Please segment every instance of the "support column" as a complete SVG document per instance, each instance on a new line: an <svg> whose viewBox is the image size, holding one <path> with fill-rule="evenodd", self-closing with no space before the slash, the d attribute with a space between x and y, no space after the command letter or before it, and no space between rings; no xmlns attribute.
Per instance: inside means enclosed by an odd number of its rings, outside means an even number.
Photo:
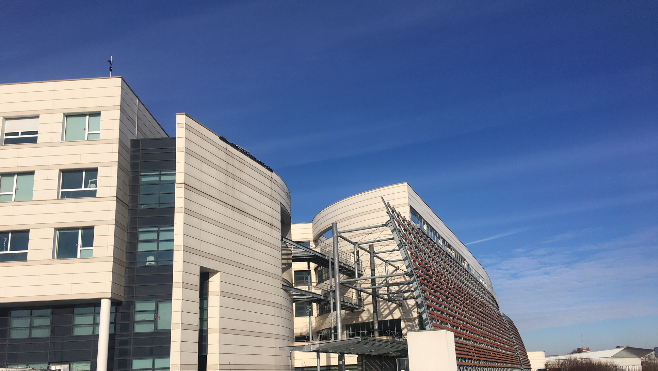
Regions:
<svg viewBox="0 0 658 371"><path fill-rule="evenodd" d="M339 263L340 265L337 222L332 223L333 235L334 266L335 289L336 311L337 312L336 319L336 328L338 340L342 340L342 327L340 287L340 280ZM345 371L345 355L342 353L338 353L338 371Z"/></svg>
<svg viewBox="0 0 658 371"><path fill-rule="evenodd" d="M379 337L378 318L378 312L377 289L373 287L372 292L372 300L373 322L373 333L374 337ZM370 267L371 277L375 277L376 276L375 261L374 245L370 243L369 247L370 257ZM376 279L372 278L371 281L371 286L374 287L376 286Z"/></svg>
<svg viewBox="0 0 658 371"><path fill-rule="evenodd" d="M107 371L110 325L111 299L102 299L101 298L99 331L98 341L97 364L96 371Z"/></svg>

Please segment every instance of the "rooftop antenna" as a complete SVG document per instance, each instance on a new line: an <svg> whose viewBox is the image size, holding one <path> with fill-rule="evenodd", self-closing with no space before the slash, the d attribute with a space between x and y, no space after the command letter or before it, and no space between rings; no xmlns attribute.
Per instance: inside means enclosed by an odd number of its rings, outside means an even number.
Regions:
<svg viewBox="0 0 658 371"><path fill-rule="evenodd" d="M110 78L111 76L112 78L112 69L113 59L112 55L108 61L109 65Z"/></svg>

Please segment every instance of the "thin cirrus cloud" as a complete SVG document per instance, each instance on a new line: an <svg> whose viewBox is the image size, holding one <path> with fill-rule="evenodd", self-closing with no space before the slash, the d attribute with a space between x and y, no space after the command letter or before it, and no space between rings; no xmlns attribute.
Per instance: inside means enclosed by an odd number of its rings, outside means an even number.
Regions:
<svg viewBox="0 0 658 371"><path fill-rule="evenodd" d="M517 229L499 234L494 235L486 238L466 243L467 246L480 243L502 238L524 232L530 229L531 228L521 228Z"/></svg>
<svg viewBox="0 0 658 371"><path fill-rule="evenodd" d="M488 258L488 271L505 311L522 331L609 319L658 314L658 297L646 294L653 292L658 285L658 256L654 253L658 247L658 226L640 232L589 246L589 250L584 254L578 246L567 246L557 247L539 255L524 253L508 259ZM504 306L510 303L515 303L510 308Z"/></svg>

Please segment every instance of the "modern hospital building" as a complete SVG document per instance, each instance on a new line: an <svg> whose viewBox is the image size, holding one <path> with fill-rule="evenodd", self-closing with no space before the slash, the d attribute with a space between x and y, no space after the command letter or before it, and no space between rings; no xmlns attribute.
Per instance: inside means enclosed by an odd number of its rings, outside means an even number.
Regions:
<svg viewBox="0 0 658 371"><path fill-rule="evenodd" d="M447 356L436 355L460 370L511 370L528 368L526 351L511 320L499 312L497 296L483 267L406 182L368 191L339 201L323 209L308 223L291 225L291 195L284 181L270 167L186 114L176 114L176 136L170 138L122 77L0 84L0 368L119 371L136 370L333 370L344 353L346 369L363 370L377 363L380 370L424 370L418 338L440 334L449 346Z"/></svg>

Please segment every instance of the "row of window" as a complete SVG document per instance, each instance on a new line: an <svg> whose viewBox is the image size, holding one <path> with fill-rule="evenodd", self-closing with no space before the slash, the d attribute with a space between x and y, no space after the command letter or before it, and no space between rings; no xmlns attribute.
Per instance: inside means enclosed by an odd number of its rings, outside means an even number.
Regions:
<svg viewBox="0 0 658 371"><path fill-rule="evenodd" d="M143 227L138 229L137 259L137 265L141 266L158 265L173 265L174 238L173 225L156 227ZM58 259L93 258L94 227L80 227L76 228L55 229L56 238L54 258ZM21 231L0 231L0 262L19 261L27 261L27 257L29 241L29 230Z"/></svg>
<svg viewBox="0 0 658 371"><path fill-rule="evenodd" d="M14 339L27 338L42 338L51 336L52 309L28 309L26 310L14 310L10 312L9 337ZM134 312L134 332L151 332L165 330L171 330L172 301L136 301ZM100 314L100 306L74 308L72 332L73 336L94 335L99 334ZM110 333L114 333L115 313L116 307L112 307L110 315Z"/></svg>
<svg viewBox="0 0 658 371"><path fill-rule="evenodd" d="M132 370L157 371L168 371L170 368L170 358L141 358L132 360ZM9 368L24 368L38 370L45 370L49 369L49 364L45 363L31 363L27 364L11 364L6 366ZM73 362L69 363L68 371L91 371L91 361L83 361L79 362ZM59 362L56 366L62 366Z"/></svg>
<svg viewBox="0 0 658 371"><path fill-rule="evenodd" d="M30 369L35 370L49 370L49 363L28 363L26 364L11 364L7 365L7 368ZM91 371L91 361L83 361L79 362L73 362L69 363L68 371ZM59 363L56 365L61 366Z"/></svg>
<svg viewBox="0 0 658 371"><path fill-rule="evenodd" d="M14 310L10 312L10 325L9 338L32 338L49 337L51 328L52 313L51 309L39 309L37 310ZM93 307L84 307L74 308L72 335L76 336L81 335L93 335L98 334L100 319L100 306ZM112 311L110 315L110 333L114 332L115 307L112 307Z"/></svg>
<svg viewBox="0 0 658 371"><path fill-rule="evenodd" d="M96 197L98 182L98 171L95 167L94 169L82 169L61 171L59 199L91 197ZM25 173L4 173L0 174L0 202L25 201L29 201L33 199L34 177L34 172L27 172Z"/></svg>
<svg viewBox="0 0 658 371"><path fill-rule="evenodd" d="M139 208L166 207L173 207L175 200L175 170L157 170L155 171L145 171L140 174L139 203ZM98 168L89 169L61 170L59 199L75 198L96 197L98 185ZM0 202L25 201L32 201L34 184L34 172L27 172L23 173L0 173Z"/></svg>
<svg viewBox="0 0 658 371"><path fill-rule="evenodd" d="M100 113L85 113L83 114L76 114L66 115L64 120L63 141L70 141L100 140ZM7 145L30 143L37 143L38 137L39 119L38 115L33 117L26 117L8 118L4 119L3 136L2 144Z"/></svg>
<svg viewBox="0 0 658 371"><path fill-rule="evenodd" d="M298 270L294 272L294 286L308 286L312 285L312 278L310 270ZM329 279L329 272L328 267L318 266L315 270L316 277L317 279L317 283L321 283Z"/></svg>

